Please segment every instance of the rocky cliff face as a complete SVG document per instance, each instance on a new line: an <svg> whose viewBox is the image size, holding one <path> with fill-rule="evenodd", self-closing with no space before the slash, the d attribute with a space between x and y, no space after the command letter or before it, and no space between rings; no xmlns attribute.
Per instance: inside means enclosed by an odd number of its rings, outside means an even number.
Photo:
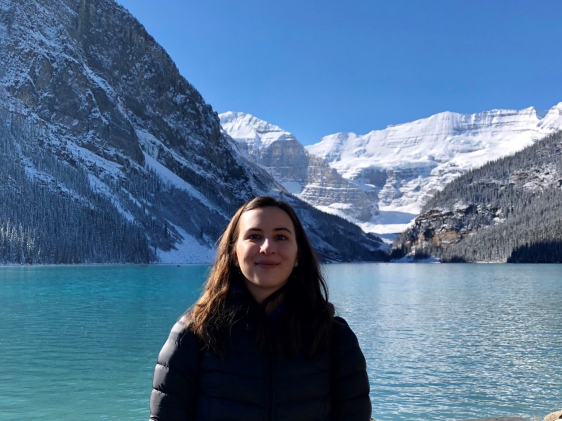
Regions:
<svg viewBox="0 0 562 421"><path fill-rule="evenodd" d="M248 114L228 112L220 114L221 124L226 133L236 141L238 146L245 156L268 172L291 193L324 211L340 213L359 221L368 221L378 212L376 195L370 195L350 181L346 180L324 160L308 153L300 142L290 133L277 126L273 125Z"/></svg>
<svg viewBox="0 0 562 421"><path fill-rule="evenodd" d="M75 143L99 156L118 163L128 160L144 166L143 151L189 178L205 181L204 171L213 173L222 194L233 199L231 182L245 173L238 160L225 158L232 156L232 148L221 134L219 124L212 111L199 94L179 73L172 60L135 19L113 1L93 0L54 2L25 2L2 0L3 18L7 35L3 42L3 85L12 98L11 106L32 113L39 121L48 122L50 131L71 134ZM201 157L195 166L182 164L177 154Z"/></svg>
<svg viewBox="0 0 562 421"><path fill-rule="evenodd" d="M470 236L480 229L503 222L502 213L501 209L483 206L478 206L473 204L466 206L457 206L452 209L443 210L435 209L423 213L416 218L411 228L407 230L407 235L403 237L404 239L403 245L410 251L427 249L428 246L438 248L444 248L457 243Z"/></svg>
<svg viewBox="0 0 562 421"><path fill-rule="evenodd" d="M2 155L3 159L20 161L25 169L25 179L15 181L21 185L29 183L32 191L40 180L52 180L42 186L57 195L54 187L63 173L75 171L80 180L86 180L87 189L77 196L72 213L77 218L92 205L91 197L103 197L107 206L97 217L103 219L112 215L133 227L144 233L151 260L191 262L210 262L215 240L236 207L246 200L260 194L276 194L281 187L265 170L248 162L221 129L218 117L193 86L182 77L170 57L126 10L111 0L0 0L0 108L4 130L0 130L11 145ZM349 260L355 257L341 253L319 234L315 244L327 258ZM306 210L308 226L315 230L323 216L313 210ZM368 245L359 248L358 259L368 259L369 250L378 248L376 240L366 239ZM14 212L10 215L33 231L33 219ZM79 260L97 261L93 250L88 258L75 257ZM80 187L69 185L70 181L60 188L75 191ZM272 150L270 160L275 160L277 152Z"/></svg>

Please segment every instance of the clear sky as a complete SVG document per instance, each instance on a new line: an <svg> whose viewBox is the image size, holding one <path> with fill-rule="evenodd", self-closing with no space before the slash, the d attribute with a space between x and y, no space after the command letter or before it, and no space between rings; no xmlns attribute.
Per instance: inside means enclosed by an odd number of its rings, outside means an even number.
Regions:
<svg viewBox="0 0 562 421"><path fill-rule="evenodd" d="M133 14L168 52L186 79L196 87L217 112L244 111L290 131L304 144L316 143L325 135L340 132L354 132L359 134L426 117L442 111L473 113L497 108L520 109L532 106L545 110L562 101L562 1L554 0L384 0L117 0Z"/></svg>

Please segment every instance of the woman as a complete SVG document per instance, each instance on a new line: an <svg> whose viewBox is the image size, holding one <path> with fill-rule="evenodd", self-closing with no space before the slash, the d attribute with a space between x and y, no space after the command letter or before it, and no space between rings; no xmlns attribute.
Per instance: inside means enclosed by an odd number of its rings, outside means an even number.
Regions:
<svg viewBox="0 0 562 421"><path fill-rule="evenodd" d="M201 297L174 327L158 358L150 403L152 420L165 421L210 420L276 420L280 421L344 420L369 421L371 410L365 360L354 334L343 319L334 316L334 308L328 301L327 287L321 275L318 262L300 221L290 205L272 197L257 197L238 209L221 238L217 251L217 256Z"/></svg>

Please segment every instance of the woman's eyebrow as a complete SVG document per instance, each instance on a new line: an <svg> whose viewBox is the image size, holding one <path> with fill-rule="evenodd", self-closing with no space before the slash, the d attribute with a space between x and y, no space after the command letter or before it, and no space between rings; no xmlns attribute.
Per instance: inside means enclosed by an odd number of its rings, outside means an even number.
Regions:
<svg viewBox="0 0 562 421"><path fill-rule="evenodd" d="M286 231L292 234L291 230L285 227L276 227L278 228L274 228L273 231ZM252 228L248 228L247 231L264 231L260 228L256 227L250 227Z"/></svg>
<svg viewBox="0 0 562 421"><path fill-rule="evenodd" d="M281 227L277 227L279 228L274 228L273 231L286 231L292 234L291 230L287 229L289 228Z"/></svg>

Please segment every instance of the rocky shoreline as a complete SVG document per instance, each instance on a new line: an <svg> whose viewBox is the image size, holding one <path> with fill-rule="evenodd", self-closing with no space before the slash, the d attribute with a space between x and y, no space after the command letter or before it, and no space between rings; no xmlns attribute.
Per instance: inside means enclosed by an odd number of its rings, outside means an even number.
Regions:
<svg viewBox="0 0 562 421"><path fill-rule="evenodd" d="M494 418L476 419L472 419L458 420L461 421L537 421L540 419L537 417L533 417L533 420L528 420L524 418L516 417L496 417ZM543 421L551 421L562 420L562 410L560 411L554 412L544 417ZM371 418L371 421L377 421L373 418Z"/></svg>
<svg viewBox="0 0 562 421"><path fill-rule="evenodd" d="M499 418L495 418L477 419L473 419L461 420L464 421L530 421L523 418L517 417L501 417Z"/></svg>

